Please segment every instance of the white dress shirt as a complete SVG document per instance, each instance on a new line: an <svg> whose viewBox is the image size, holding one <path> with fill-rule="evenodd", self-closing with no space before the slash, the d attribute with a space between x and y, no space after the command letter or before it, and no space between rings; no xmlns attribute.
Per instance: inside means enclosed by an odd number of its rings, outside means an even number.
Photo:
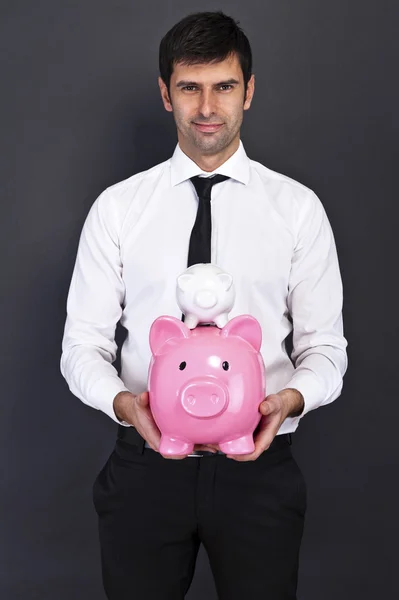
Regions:
<svg viewBox="0 0 399 600"><path fill-rule="evenodd" d="M182 316L176 301L176 277L186 269L190 234L196 217L198 201L190 176L220 173L232 178L212 187L212 262L231 274L236 288L236 300L229 317L248 313L260 322L263 338L261 350L266 369L266 395L288 387L298 389L304 397L304 409L300 417L288 417L281 425L279 434L296 431L301 418L308 412L333 401L341 394L343 376L347 367L346 340L343 335L342 308L342 284L333 233L322 204L313 190L248 158L241 140L239 148L227 161L212 173L203 172L177 145L171 159L107 188L93 203L82 230L67 301L67 311L60 367L72 393L89 406L101 410L119 424L113 408L113 399L122 389L137 393L147 390L147 376L150 359L149 332L152 322L160 315ZM128 332L121 350L121 377L112 364L116 357L115 328L119 319ZM286 351L284 340L293 328L293 344L292 363Z"/></svg>

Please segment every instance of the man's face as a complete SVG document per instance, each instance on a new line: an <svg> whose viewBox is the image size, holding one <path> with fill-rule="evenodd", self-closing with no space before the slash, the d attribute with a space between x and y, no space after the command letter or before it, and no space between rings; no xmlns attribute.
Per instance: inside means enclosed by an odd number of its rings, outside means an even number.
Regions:
<svg viewBox="0 0 399 600"><path fill-rule="evenodd" d="M190 66L179 64L175 65L170 82L170 95L161 78L158 78L165 109L173 112L178 132L179 143L185 149L204 155L212 155L221 152L239 136L240 129L243 118L243 111L249 109L254 91L254 76L249 80L245 102L244 98L244 83L242 70L236 54L221 62L215 63L199 64Z"/></svg>

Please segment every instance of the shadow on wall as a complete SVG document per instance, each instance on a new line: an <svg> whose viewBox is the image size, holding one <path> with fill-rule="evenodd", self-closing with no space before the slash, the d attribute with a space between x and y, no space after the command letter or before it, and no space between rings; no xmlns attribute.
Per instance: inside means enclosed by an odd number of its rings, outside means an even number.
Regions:
<svg viewBox="0 0 399 600"><path fill-rule="evenodd" d="M165 111L160 98L151 98L151 100L140 117L134 119L133 136L133 142L136 154L135 157L135 168L136 172L140 172L168 159L173 153L177 141L176 128L172 114Z"/></svg>
<svg viewBox="0 0 399 600"><path fill-rule="evenodd" d="M113 173L115 177L115 183L152 167L157 164L166 160L171 156L177 143L176 130L172 114L164 110L157 86L148 86L147 90L142 97L148 97L148 102L143 106L137 106L137 98L127 96L123 101L123 105L117 112L117 121L110 120L107 136L107 142L113 149L112 165L108 165L107 172Z"/></svg>

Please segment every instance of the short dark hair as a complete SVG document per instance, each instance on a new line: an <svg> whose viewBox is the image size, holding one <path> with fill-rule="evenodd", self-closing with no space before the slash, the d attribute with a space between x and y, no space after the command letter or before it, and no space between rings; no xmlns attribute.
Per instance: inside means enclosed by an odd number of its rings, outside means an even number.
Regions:
<svg viewBox="0 0 399 600"><path fill-rule="evenodd" d="M236 53L243 73L245 93L247 88L247 84L252 74L252 54L250 44L246 36L235 20L220 11L214 12L201 12L190 14L181 20L171 28L161 40L159 50L159 67L160 75L169 90L171 77L174 65L178 63L188 65L223 61L231 54Z"/></svg>

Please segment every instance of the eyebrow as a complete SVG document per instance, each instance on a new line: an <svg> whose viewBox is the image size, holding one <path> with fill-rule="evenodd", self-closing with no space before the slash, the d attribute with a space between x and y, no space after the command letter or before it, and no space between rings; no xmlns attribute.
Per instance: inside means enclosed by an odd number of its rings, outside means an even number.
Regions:
<svg viewBox="0 0 399 600"><path fill-rule="evenodd" d="M179 87L190 86L198 86L199 84L194 81L182 80L178 82L177 81L176 87L181 88ZM233 78L230 78L230 79L216 83L215 86L217 87L223 85L239 84L239 81Z"/></svg>

